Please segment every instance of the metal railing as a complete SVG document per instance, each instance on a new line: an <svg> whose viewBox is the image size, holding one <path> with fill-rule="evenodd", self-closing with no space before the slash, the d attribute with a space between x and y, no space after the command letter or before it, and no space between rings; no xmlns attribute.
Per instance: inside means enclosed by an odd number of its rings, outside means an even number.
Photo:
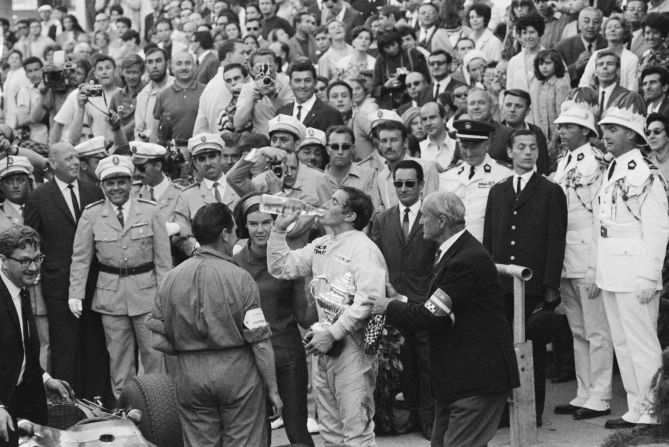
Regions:
<svg viewBox="0 0 669 447"><path fill-rule="evenodd" d="M513 395L509 402L510 418L510 434L512 447L525 447L535 445L537 441L536 412L535 404L533 358L532 351L532 341L525 339L525 282L532 278L532 272L530 268L515 265L495 264L499 274L513 277L514 312L513 331L514 344L520 376L520 387L513 390Z"/></svg>

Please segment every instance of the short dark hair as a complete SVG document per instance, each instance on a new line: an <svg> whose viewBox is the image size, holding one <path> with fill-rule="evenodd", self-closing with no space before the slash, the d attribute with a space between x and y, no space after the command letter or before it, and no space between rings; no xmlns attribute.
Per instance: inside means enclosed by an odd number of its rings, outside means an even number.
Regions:
<svg viewBox="0 0 669 447"><path fill-rule="evenodd" d="M649 114L646 120L646 127L647 127L653 122L658 121L662 123L665 129L665 131L669 131L669 119L665 116L664 115L659 113L654 112L650 114Z"/></svg>
<svg viewBox="0 0 669 447"><path fill-rule="evenodd" d="M230 63L225 65L223 69L223 73L225 73L231 70L238 68L241 72L243 77L247 77L249 73L248 69L245 65L238 63Z"/></svg>
<svg viewBox="0 0 669 447"><path fill-rule="evenodd" d="M428 62L431 57L436 56L442 56L442 55L446 57L446 63L451 65L452 61L452 55L444 50L442 49L437 49L433 51L428 55Z"/></svg>
<svg viewBox="0 0 669 447"><path fill-rule="evenodd" d="M415 31L412 27L406 25L402 25L396 28L396 30L400 33L401 37L407 36L407 35L412 37L415 41L417 39L417 35Z"/></svg>
<svg viewBox="0 0 669 447"><path fill-rule="evenodd" d="M532 27L538 32L539 36L543 36L545 29L545 23L543 18L536 13L532 13L530 14L519 18L516 24L515 30L519 34L528 27Z"/></svg>
<svg viewBox="0 0 669 447"><path fill-rule="evenodd" d="M35 63L39 63L41 69L42 66L43 68L43 63L41 59L37 57L33 56L25 59L22 63L23 68L26 69L28 65L34 64Z"/></svg>
<svg viewBox="0 0 669 447"><path fill-rule="evenodd" d="M127 17L123 16L119 17L116 20L117 23L120 22L126 25L128 28L132 28L132 24L131 20Z"/></svg>
<svg viewBox="0 0 669 447"><path fill-rule="evenodd" d="M393 170L393 179L395 179L395 175L398 169L411 169L415 170L417 176L417 180L421 183L424 179L424 173L421 165L417 161L413 160L402 160L396 164Z"/></svg>
<svg viewBox="0 0 669 447"><path fill-rule="evenodd" d="M309 16L315 20L318 21L317 17L312 13L307 11L308 10L301 10L295 17L295 23L296 25L301 23L303 19L304 16Z"/></svg>
<svg viewBox="0 0 669 447"><path fill-rule="evenodd" d="M649 27L659 32L664 40L669 33L669 20L663 13L654 13L647 14L643 23L644 27Z"/></svg>
<svg viewBox="0 0 669 447"><path fill-rule="evenodd" d="M220 61L224 61L228 54L235 52L235 46L238 44L244 45L241 40L229 39L224 41L221 45L218 50L218 56Z"/></svg>
<svg viewBox="0 0 669 447"><path fill-rule="evenodd" d="M219 238L221 233L225 230L231 231L235 224L232 214L226 205L222 203L209 203L200 208L196 213L192 222L192 234L200 245L205 245L213 243Z"/></svg>
<svg viewBox="0 0 669 447"><path fill-rule="evenodd" d="M385 130L397 130L401 131L402 137L404 139L406 139L408 135L408 130L404 124L396 121L390 120L384 120L377 124L374 128L373 132L374 136L378 138L380 131Z"/></svg>
<svg viewBox="0 0 669 447"><path fill-rule="evenodd" d="M490 21L491 17L491 7L486 4L480 3L474 3L470 8L467 14L467 18L469 18L469 13L473 11L479 16L483 17L484 23L484 27L487 27Z"/></svg>
<svg viewBox="0 0 669 447"><path fill-rule="evenodd" d="M136 30L132 29L130 29L124 33L122 37L121 35L121 40L125 42L132 40L138 45L141 43L141 39L139 34Z"/></svg>
<svg viewBox="0 0 669 447"><path fill-rule="evenodd" d="M351 41L355 40L361 33L366 32L370 35L370 38L372 38L372 33L370 29L368 27L364 26L355 26L350 32L350 37Z"/></svg>
<svg viewBox="0 0 669 447"><path fill-rule="evenodd" d="M198 42L203 49L207 50L212 49L214 45L213 38L210 32L204 31L196 31L193 35L193 41Z"/></svg>
<svg viewBox="0 0 669 447"><path fill-rule="evenodd" d="M247 217L251 212L259 211L260 205L257 203L247 207L245 202L249 199L253 197L261 196L261 193L253 192L245 195L239 200L233 211L233 216L237 225L236 232L237 236L241 239L248 239L250 236L246 226L247 222ZM276 219L276 215L272 215L272 219Z"/></svg>
<svg viewBox="0 0 669 447"><path fill-rule="evenodd" d="M94 69L97 65L99 63L107 61L111 63L114 68L116 68L116 64L114 59L111 56L102 54L96 54L92 63Z"/></svg>
<svg viewBox="0 0 669 447"><path fill-rule="evenodd" d="M313 64L309 59L305 58L297 58L289 67L287 73L289 79L293 79L292 78L293 73L298 72L307 72L307 71L311 73L315 83L316 82L317 74L316 70Z"/></svg>
<svg viewBox="0 0 669 447"><path fill-rule="evenodd" d="M255 148L265 147L270 145L270 141L267 135L261 133L255 132L250 132L244 135L240 138L238 147L241 152Z"/></svg>
<svg viewBox="0 0 669 447"><path fill-rule="evenodd" d="M399 7L394 5L388 4L384 5L378 14L383 15L387 17L391 15L395 18L396 21L400 20L403 17L402 12Z"/></svg>
<svg viewBox="0 0 669 447"><path fill-rule="evenodd" d="M154 44L151 44L146 46L144 50L145 58L147 58L152 54L156 52L161 52L163 56L164 59L167 60L167 55L165 51L161 48Z"/></svg>
<svg viewBox="0 0 669 447"><path fill-rule="evenodd" d="M258 48L260 49L254 51L250 56L249 62L250 68L251 66L252 68L255 63L255 59L260 56L271 56L272 60L272 61L276 62L276 56L274 52L268 48Z"/></svg>
<svg viewBox="0 0 669 447"><path fill-rule="evenodd" d="M644 69L639 78L641 84L644 78L649 75L655 74L659 75L660 79L660 83L664 86L669 84L669 71L665 68L661 66L657 65L653 65ZM25 68L25 61L24 66Z"/></svg>
<svg viewBox="0 0 669 447"><path fill-rule="evenodd" d="M166 19L160 19L154 26L156 29L158 25L162 24L166 24L168 25L170 30L173 30L173 26L170 20Z"/></svg>
<svg viewBox="0 0 669 447"><path fill-rule="evenodd" d="M524 136L534 136L536 140L537 136L536 133L530 129L519 129L514 131L510 134L510 135L508 139L508 147L511 148L516 138Z"/></svg>
<svg viewBox="0 0 669 447"><path fill-rule="evenodd" d="M352 96L352 87L347 83L341 80L337 80L335 81L334 81L328 85L326 93L328 98L329 98L330 93L331 89L337 86L342 86L346 88L349 93L350 96Z"/></svg>
<svg viewBox="0 0 669 447"><path fill-rule="evenodd" d="M565 67L562 59L559 53L554 49L549 49L545 50L540 50L534 60L534 73L537 80L541 81L548 80L541 73L539 69L539 65L546 60L552 61L555 69L554 75L558 78L562 78L565 73Z"/></svg>
<svg viewBox="0 0 669 447"><path fill-rule="evenodd" d="M29 246L40 249L40 238L37 232L33 229L31 227L19 225L14 225L5 230L0 233L0 255L7 257L11 256L16 249L23 249Z"/></svg>
<svg viewBox="0 0 669 447"><path fill-rule="evenodd" d="M333 125L328 127L326 131L326 142L329 144L330 137L333 133L338 134L349 135L352 144L356 143L355 142L355 136L353 130L349 127L345 125Z"/></svg>
<svg viewBox="0 0 669 447"><path fill-rule="evenodd" d="M508 95L521 98L522 99L526 102L526 106L529 108L531 105L531 97L527 91L520 89L511 89L509 90L505 90L504 93L504 98Z"/></svg>
<svg viewBox="0 0 669 447"><path fill-rule="evenodd" d="M344 191L347 195L347 202L344 208L349 212L353 212L356 213L356 218L353 223L353 227L358 231L362 231L367 225L372 216L374 209L373 203L369 195L358 189L348 186L344 186L338 189Z"/></svg>
<svg viewBox="0 0 669 447"><path fill-rule="evenodd" d="M402 37L398 31L392 30L381 32L377 35L377 47L380 54L385 54L384 47L396 43L401 48L402 41Z"/></svg>
<svg viewBox="0 0 669 447"><path fill-rule="evenodd" d="M119 5L111 5L109 9L109 14L110 14L115 11L120 15L122 16L124 13L124 12L123 8Z"/></svg>
<svg viewBox="0 0 669 447"><path fill-rule="evenodd" d="M313 35L314 37L318 35L319 34L324 34L322 33L329 34L328 29L326 25L320 25L314 30Z"/></svg>
<svg viewBox="0 0 669 447"><path fill-rule="evenodd" d="M596 57L595 61L597 61L602 58L605 57L613 57L615 60L618 68L620 69L621 65L621 61L620 56L613 51L608 49L603 49L596 53Z"/></svg>

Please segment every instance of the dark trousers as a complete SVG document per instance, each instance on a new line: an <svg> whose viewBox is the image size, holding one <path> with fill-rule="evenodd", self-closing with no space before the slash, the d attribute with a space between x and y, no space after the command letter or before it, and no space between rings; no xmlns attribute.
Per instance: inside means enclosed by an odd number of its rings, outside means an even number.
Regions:
<svg viewBox="0 0 669 447"><path fill-rule="evenodd" d="M425 331L415 331L406 328L402 333L404 340L400 355L403 367L401 383L405 401L411 415L412 423L417 424L425 433L430 433L434 420L434 401L431 391L430 357L429 334Z"/></svg>
<svg viewBox="0 0 669 447"><path fill-rule="evenodd" d="M27 419L31 421L42 425L46 424L47 413L46 402L43 391L37 388L44 386L40 383L34 383L28 386L25 382L18 385L13 398L10 402L6 403L8 411L12 418L15 430L9 432L9 443L0 438L0 447L17 447L19 439L18 435L17 424L17 419Z"/></svg>
<svg viewBox="0 0 669 447"><path fill-rule="evenodd" d="M288 362L284 362L276 365L276 374L279 394L283 403L283 413L284 427L289 441L293 444L304 444L310 446L314 446L313 440L307 429L307 419L308 415L307 406L307 398L308 370L305 356Z"/></svg>
<svg viewBox="0 0 669 447"><path fill-rule="evenodd" d="M451 403L435 401L435 414L434 427L431 440L431 447L485 447L494 436L498 426L507 401L508 392L494 395L474 396L464 398Z"/></svg>
<svg viewBox="0 0 669 447"><path fill-rule="evenodd" d="M66 300L44 299L48 311L49 329L52 357L52 376L69 382L77 396L90 399L100 395L107 406L114 405L109 376L109 357L106 347L105 337L100 314L91 310L89 306L85 306L80 319L75 318L71 312Z"/></svg>
<svg viewBox="0 0 669 447"><path fill-rule="evenodd" d="M536 414L538 418L542 416L545 402L546 382L546 363L547 359L546 344L550 342L552 338L555 320L558 316L555 314L542 313L541 315L532 313L542 301L543 297L536 295L527 294L525 298L525 308L526 338L533 341L533 358L534 380L536 407ZM513 295L508 293L505 297L505 309L508 320L513 326Z"/></svg>

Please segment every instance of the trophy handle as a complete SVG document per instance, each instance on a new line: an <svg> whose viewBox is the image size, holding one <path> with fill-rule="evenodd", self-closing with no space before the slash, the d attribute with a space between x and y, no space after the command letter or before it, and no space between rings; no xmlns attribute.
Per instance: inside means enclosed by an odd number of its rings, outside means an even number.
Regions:
<svg viewBox="0 0 669 447"><path fill-rule="evenodd" d="M328 283L329 285L329 281L326 276L325 276L319 275L321 276L316 276L310 281L309 286L309 290L311 294L314 298L316 298L316 294L314 290L314 289L316 285L319 281L325 281L327 285Z"/></svg>

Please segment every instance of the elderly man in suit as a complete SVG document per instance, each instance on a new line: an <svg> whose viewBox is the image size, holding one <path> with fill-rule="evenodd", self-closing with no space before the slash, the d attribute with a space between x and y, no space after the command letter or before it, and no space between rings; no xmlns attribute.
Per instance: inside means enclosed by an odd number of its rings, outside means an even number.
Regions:
<svg viewBox="0 0 669 447"><path fill-rule="evenodd" d="M586 64L595 50L603 49L607 47L607 41L600 33L602 22L602 12L598 9L594 7L586 7L580 11L578 18L578 24L579 34L566 39L557 44L555 48L561 56L567 66L572 85L572 87L576 87L583 74Z"/></svg>
<svg viewBox="0 0 669 447"><path fill-rule="evenodd" d="M362 303L371 307L372 314L385 314L389 324L402 328L428 331L431 356L432 388L435 399L435 424L431 440L432 447L484 446L492 439L499 424L510 389L519 386L518 368L514 351L510 326L504 317L504 293L493 261L482 245L465 228L465 206L454 193L440 191L427 196L421 208L423 237L439 244L425 303L415 303L388 287L389 298L370 297Z"/></svg>
<svg viewBox="0 0 669 447"><path fill-rule="evenodd" d="M435 241L424 239L420 208L422 204L421 193L425 184L422 166L416 160L402 160L394 166L393 174L394 186L399 200L398 204L379 214L374 218L372 229L372 239L380 248L386 261L391 284L398 292L407 296L412 303L422 304L426 301L433 262L437 246ZM405 401L411 412L411 423L420 430L427 439L431 437L434 418L434 404L431 391L429 334L421 329L403 328L402 333L405 339L401 354L403 368L402 385Z"/></svg>
<svg viewBox="0 0 669 447"><path fill-rule="evenodd" d="M288 70L289 83L296 101L290 103L279 109L278 113L293 116L303 123L305 127L311 127L316 128L324 132L331 126L344 124L341 114L333 107L317 98L315 94L316 90L316 71L313 64L307 59L301 59L291 64Z"/></svg>
<svg viewBox="0 0 669 447"><path fill-rule="evenodd" d="M136 364L137 348L145 374L164 372L163 355L152 348L145 318L153 308L157 290L157 286L172 267L172 263L166 229L155 202L131 196L133 165L129 157L114 155L101 160L96 171L106 198L91 204L84 209L75 234L70 272L70 283L68 304L73 315L78 319L81 315L88 273L94 258L98 263L99 272L91 309L101 314L110 359L112 388L117 399L129 380L136 375L138 369Z"/></svg>
<svg viewBox="0 0 669 447"><path fill-rule="evenodd" d="M537 425L541 425L545 396L545 369L546 345L549 341L546 328L539 322L539 317L551 317L544 313L538 314L534 320L532 315L542 310L553 310L559 303L560 282L565 249L567 222L567 209L565 196L560 186L538 174L534 169L538 154L536 135L531 130L521 129L513 132L509 141L508 156L512 159L514 172L512 176L494 186L489 193L485 216L483 242L496 263L521 265L533 269L533 278L526 283L525 316L528 321L527 337L533 341L534 371ZM506 310L509 321L513 321L513 286L510 278L505 278L502 282L506 295Z"/></svg>
<svg viewBox="0 0 669 447"><path fill-rule="evenodd" d="M40 239L34 229L24 226L14 226L0 233L0 258L2 262L0 269L0 356L2 363L0 370L0 447L18 447L17 418L25 418L39 424L47 424L46 390L54 400L73 399L74 393L66 382L54 379L39 366L39 343L35 324L30 307L30 300L27 288L33 286L37 280L44 257L40 249Z"/></svg>
<svg viewBox="0 0 669 447"><path fill-rule="evenodd" d="M109 386L109 360L105 347L104 335L99 315L90 310L90 298L84 302L83 316L79 322L72 316L67 303L69 293L72 247L78 222L83 209L89 204L101 198L103 193L96 185L78 181L80 166L76 150L68 143L57 143L51 146L49 154L49 164L55 177L49 182L39 186L30 194L23 210L24 224L33 228L40 234L43 250L46 257L41 272L43 297L47 309L52 360L52 373L70 383L78 395L91 399L96 396L111 397ZM89 279L94 283L96 273L92 271Z"/></svg>

